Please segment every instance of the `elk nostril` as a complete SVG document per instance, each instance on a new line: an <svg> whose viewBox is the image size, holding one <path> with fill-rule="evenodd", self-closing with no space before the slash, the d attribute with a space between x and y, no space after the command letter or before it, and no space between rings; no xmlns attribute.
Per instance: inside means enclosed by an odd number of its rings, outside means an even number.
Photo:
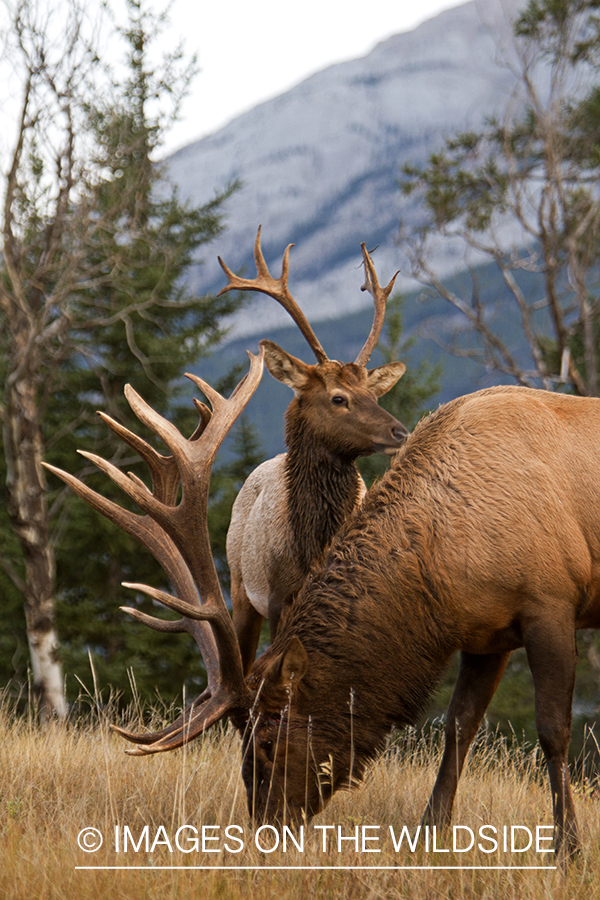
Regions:
<svg viewBox="0 0 600 900"><path fill-rule="evenodd" d="M400 425L392 428L392 436L396 442L400 443L408 436L409 432L404 426Z"/></svg>

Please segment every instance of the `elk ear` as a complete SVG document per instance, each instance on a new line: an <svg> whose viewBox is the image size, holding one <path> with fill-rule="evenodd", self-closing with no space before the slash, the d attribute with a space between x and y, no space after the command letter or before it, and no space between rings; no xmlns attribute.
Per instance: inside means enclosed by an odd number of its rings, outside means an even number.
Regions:
<svg viewBox="0 0 600 900"><path fill-rule="evenodd" d="M275 690L285 689L291 686L296 687L308 669L308 658L305 650L299 638L295 635L290 641L287 647L280 656L276 657L270 664L268 670L264 672L265 678Z"/></svg>
<svg viewBox="0 0 600 900"><path fill-rule="evenodd" d="M398 381L406 371L406 366L401 362L394 362L377 367L367 372L367 387L371 391L378 397L382 396L390 390Z"/></svg>
<svg viewBox="0 0 600 900"><path fill-rule="evenodd" d="M265 681L269 683L271 690L284 702L285 691L290 689L295 690L308 669L308 658L305 650L299 638L294 635L284 651L270 662L268 667L264 672Z"/></svg>
<svg viewBox="0 0 600 900"><path fill-rule="evenodd" d="M279 667L279 673L282 684L298 683L306 673L308 666L308 658L305 650L299 638L294 635L281 657Z"/></svg>
<svg viewBox="0 0 600 900"><path fill-rule="evenodd" d="M277 380L287 385L295 391L298 391L305 387L309 379L311 366L296 358L286 352L273 342L268 340L262 340L258 343L264 350L265 365L272 376Z"/></svg>

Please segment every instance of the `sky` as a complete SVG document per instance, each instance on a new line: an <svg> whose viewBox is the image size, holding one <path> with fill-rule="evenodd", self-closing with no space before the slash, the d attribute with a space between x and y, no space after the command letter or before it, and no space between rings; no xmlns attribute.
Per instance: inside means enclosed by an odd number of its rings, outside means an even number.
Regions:
<svg viewBox="0 0 600 900"><path fill-rule="evenodd" d="M288 89L313 73L335 63L365 55L379 42L397 33L411 29L444 9L457 5L464 0L314 0L213 0L173 0L169 26L162 39L165 48L172 48L181 38L188 54L197 53L200 71L183 106L181 120L172 127L164 149L167 154L221 127L237 115Z"/></svg>
<svg viewBox="0 0 600 900"><path fill-rule="evenodd" d="M458 5L466 0L298 0L292 3L287 0L148 0L147 7L156 11L164 10L170 3L169 23L159 38L148 47L150 59L158 59L182 42L187 58L196 53L200 70L182 107L180 120L171 126L162 149L165 156L198 139L217 130L232 119L263 101L282 93L316 72L332 64L366 55L378 43L395 34L409 30L445 9ZM0 169L9 165L14 147L22 89L18 74L12 70L11 61L0 53ZM124 45L107 39L100 54L111 63L122 62ZM120 24L125 22L123 0L109 0ZM60 0L48 4L48 16L60 24ZM0 31L7 15L7 7L0 3ZM39 0L41 10L46 9L44 0Z"/></svg>

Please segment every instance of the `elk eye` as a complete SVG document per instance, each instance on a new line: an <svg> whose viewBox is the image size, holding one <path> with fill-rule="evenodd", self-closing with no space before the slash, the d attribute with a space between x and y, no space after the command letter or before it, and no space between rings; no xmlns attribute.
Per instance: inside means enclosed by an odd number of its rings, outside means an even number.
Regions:
<svg viewBox="0 0 600 900"><path fill-rule="evenodd" d="M269 740L262 743L262 748L270 762L272 760L273 746L273 741Z"/></svg>
<svg viewBox="0 0 600 900"><path fill-rule="evenodd" d="M342 395L333 395L331 399L332 404L340 407L348 405L347 398Z"/></svg>

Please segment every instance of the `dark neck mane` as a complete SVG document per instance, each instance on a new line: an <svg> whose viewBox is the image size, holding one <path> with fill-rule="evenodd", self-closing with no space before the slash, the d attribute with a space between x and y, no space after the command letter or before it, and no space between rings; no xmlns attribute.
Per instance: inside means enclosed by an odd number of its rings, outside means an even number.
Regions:
<svg viewBox="0 0 600 900"><path fill-rule="evenodd" d="M286 480L288 512L299 566L306 576L313 564L320 561L333 538L356 505L360 488L360 477L353 459L339 455L326 449L292 417L288 416L286 422L286 441L288 448L286 460Z"/></svg>

